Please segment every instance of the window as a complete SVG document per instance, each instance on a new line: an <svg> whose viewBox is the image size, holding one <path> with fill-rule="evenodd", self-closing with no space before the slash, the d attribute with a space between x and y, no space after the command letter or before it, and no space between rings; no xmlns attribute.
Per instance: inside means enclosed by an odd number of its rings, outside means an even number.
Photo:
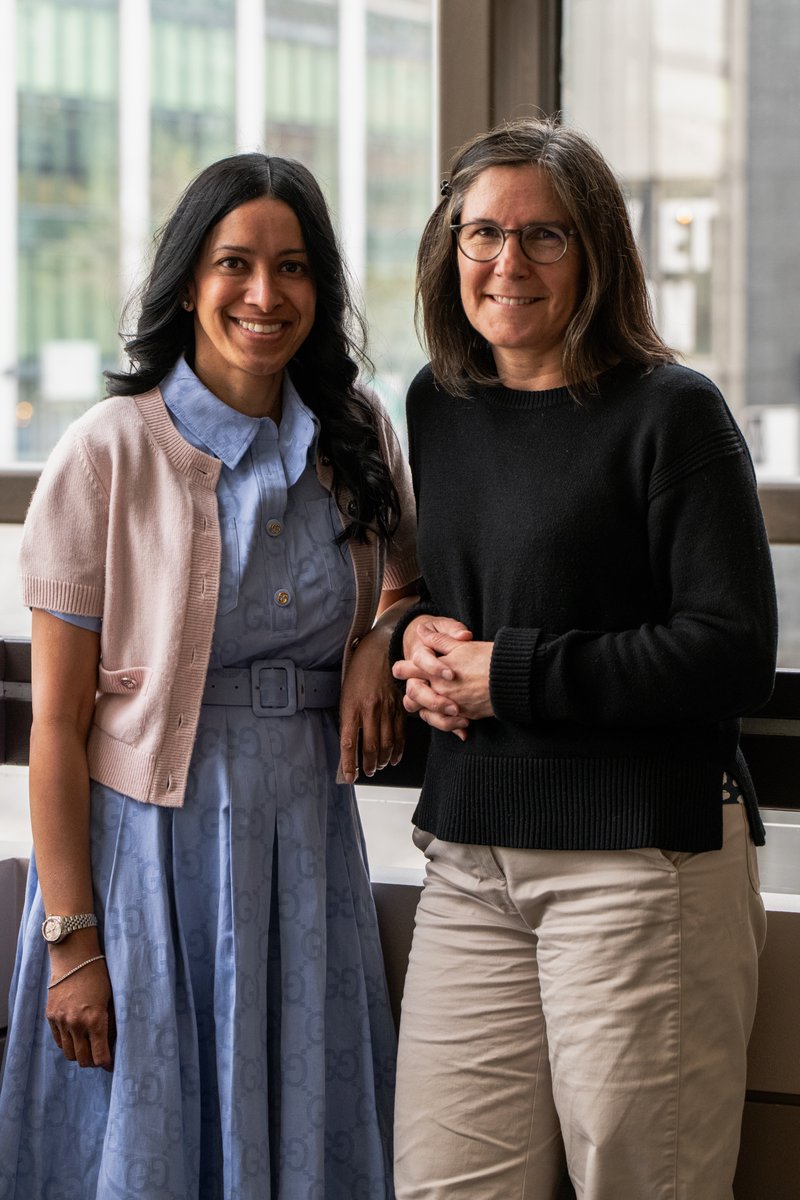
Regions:
<svg viewBox="0 0 800 1200"><path fill-rule="evenodd" d="M563 119L590 134L621 176L649 276L658 323L664 337L690 365L710 376L721 388L749 440L760 482L793 479L800 475L800 357L798 353L800 244L793 215L800 206L800 159L797 154L796 112L800 96L792 49L800 37L800 7L791 0L764 5L743 0L641 0L565 0L563 56ZM781 612L780 665L800 667L800 549L778 545L773 552Z"/></svg>
<svg viewBox="0 0 800 1200"><path fill-rule="evenodd" d="M0 343L10 349L0 420L0 459L41 462L70 420L103 395L103 370L117 366L120 353L118 329L123 302L142 273L154 231L191 177L214 159L251 147L300 158L317 174L331 204L369 313L377 387L400 417L404 387L423 360L412 322L414 250L433 195L433 0L254 0L237 4L232 0L152 0L146 24L142 7L127 0L29 0L15 4L18 186L0 184L0 213L18 228L11 303L2 307Z"/></svg>

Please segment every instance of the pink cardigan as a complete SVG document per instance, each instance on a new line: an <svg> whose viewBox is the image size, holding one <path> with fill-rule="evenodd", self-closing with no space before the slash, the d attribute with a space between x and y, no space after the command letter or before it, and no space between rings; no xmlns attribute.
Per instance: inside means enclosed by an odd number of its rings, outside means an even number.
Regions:
<svg viewBox="0 0 800 1200"><path fill-rule="evenodd" d="M138 800L176 808L182 805L210 654L219 586L220 536L215 489L221 468L220 461L192 447L175 429L158 388L133 398L110 398L93 408L66 431L46 464L27 514L20 558L25 605L103 618L96 710L87 748L90 777ZM403 517L386 555L377 537L364 544L349 542L356 581L356 611L345 648L343 672L356 645L371 627L382 588L397 589L417 578L414 501L408 471L386 416L380 410L378 423L383 449L400 496ZM330 490L333 472L324 459L316 462L319 481Z"/></svg>

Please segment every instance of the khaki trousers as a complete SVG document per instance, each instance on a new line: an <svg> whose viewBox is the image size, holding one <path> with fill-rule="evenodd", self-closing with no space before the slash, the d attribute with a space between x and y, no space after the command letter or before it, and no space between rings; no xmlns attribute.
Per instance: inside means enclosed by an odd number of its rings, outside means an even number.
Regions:
<svg viewBox="0 0 800 1200"><path fill-rule="evenodd" d="M446 843L418 830L414 838L429 858L405 987L400 1038L395 1142L397 1200L555 1200L566 1163L579 1200L731 1200L745 1087L746 1049L757 998L757 959L767 929L755 857L742 804L724 805L724 845L720 851L693 854L645 850L576 852L521 850Z"/></svg>

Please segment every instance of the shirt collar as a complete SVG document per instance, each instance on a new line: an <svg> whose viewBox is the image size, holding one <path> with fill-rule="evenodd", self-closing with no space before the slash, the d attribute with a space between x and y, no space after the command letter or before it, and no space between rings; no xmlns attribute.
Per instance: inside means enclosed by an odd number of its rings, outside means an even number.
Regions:
<svg viewBox="0 0 800 1200"><path fill-rule="evenodd" d="M299 478L309 461L315 456L320 427L318 419L302 401L286 371L283 382L282 415L278 433L280 454L283 461L288 486L292 486Z"/></svg>
<svg viewBox="0 0 800 1200"><path fill-rule="evenodd" d="M252 418L232 408L210 392L181 356L160 385L165 405L200 445L218 458L230 469L235 468L259 434L269 440L276 440L288 475L294 476L290 482L295 482L307 463L310 449L315 451L319 428L319 421L301 400L288 375L284 371L281 424L277 427L270 417Z"/></svg>

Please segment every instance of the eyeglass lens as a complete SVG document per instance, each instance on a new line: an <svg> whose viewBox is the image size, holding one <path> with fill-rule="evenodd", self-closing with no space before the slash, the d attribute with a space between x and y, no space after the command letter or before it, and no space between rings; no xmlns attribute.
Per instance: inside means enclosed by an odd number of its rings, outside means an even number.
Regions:
<svg viewBox="0 0 800 1200"><path fill-rule="evenodd" d="M521 230L515 230L505 234L500 226L483 222L464 224L458 231L458 243L463 252L469 257L478 261L488 261L499 256L502 251L506 236L518 236L523 251L528 258L539 263L557 262L566 252L567 237L559 227L544 225L530 225Z"/></svg>

